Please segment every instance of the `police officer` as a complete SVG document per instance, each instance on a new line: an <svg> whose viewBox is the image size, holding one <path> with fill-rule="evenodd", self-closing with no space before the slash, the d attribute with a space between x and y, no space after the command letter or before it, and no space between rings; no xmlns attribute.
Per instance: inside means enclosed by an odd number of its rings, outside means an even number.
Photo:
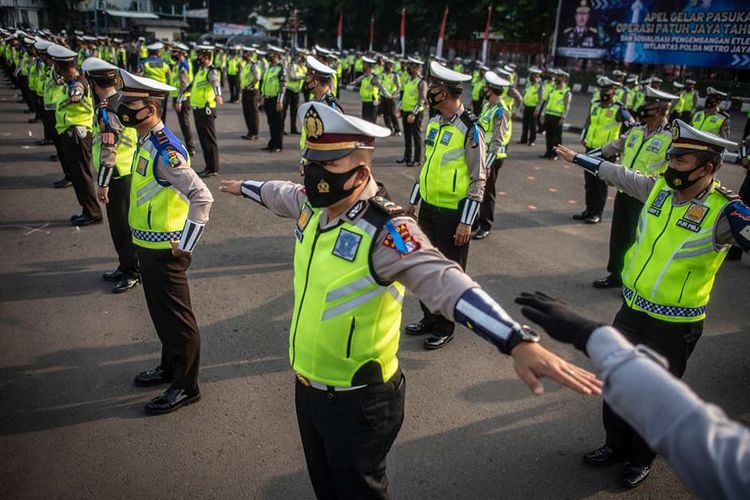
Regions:
<svg viewBox="0 0 750 500"><path fill-rule="evenodd" d="M721 102L727 97L726 93L717 90L712 87L708 87L706 91L705 105L704 109L696 112L691 121L692 126L700 130L712 133L725 138L729 138L730 130L730 118L728 113L720 109Z"/></svg>
<svg viewBox="0 0 750 500"><path fill-rule="evenodd" d="M124 128L116 115L117 109L112 101L116 97L117 67L99 58L89 58L84 61L82 68L92 86L96 104L96 113L93 124L93 146L92 150L93 164L97 173L97 195L101 203L105 202L110 233L119 261L118 269L103 274L103 280L114 282L113 293L126 292L140 283L140 275L135 246L133 242L128 220L131 178L131 167L137 147L138 138L135 128Z"/></svg>
<svg viewBox="0 0 750 500"><path fill-rule="evenodd" d="M620 102L616 100L616 91L622 85L606 77L600 77L597 81L599 89L599 98L591 102L588 116L581 135L581 144L585 147L587 152L605 146L620 137L621 123L632 120ZM589 224L595 224L600 222L607 201L608 189L606 182L584 172L585 190L585 208L583 212L572 217L576 220L581 220Z"/></svg>
<svg viewBox="0 0 750 500"><path fill-rule="evenodd" d="M671 143L671 134L667 126L667 118L671 104L678 96L653 89L647 86L644 92L644 103L638 110L637 116L642 125L631 128L619 138L603 146L599 150L595 149L588 152L590 156L611 158L621 155L621 165L647 176L659 176L666 167L666 152ZM625 260L625 254L635 240L638 221L643 208L642 202L619 189L615 197L610 235L609 256L607 267L608 275L593 282L592 286L596 288L609 288L621 286L621 276Z"/></svg>
<svg viewBox="0 0 750 500"><path fill-rule="evenodd" d="M284 53L284 49L269 44L266 57L269 65L262 74L261 91L261 104L266 114L270 136L269 142L262 150L274 153L279 152L283 149L283 140L284 124L283 107L287 84L287 76L285 67L281 60Z"/></svg>
<svg viewBox="0 0 750 500"><path fill-rule="evenodd" d="M212 65L212 60L213 47L209 45L200 45L196 47L199 55L199 66L194 76L188 101L193 111L198 137L200 142L205 164L205 168L199 174L203 178L219 175L219 153L215 126L216 114L216 106L223 104L220 81L220 74L218 69Z"/></svg>
<svg viewBox="0 0 750 500"><path fill-rule="evenodd" d="M154 369L139 373L134 380L135 385L145 387L169 384L169 389L146 404L145 411L150 414L166 414L201 398L197 380L200 361L200 337L196 320L192 309L186 272L191 262L192 253L205 228L213 199L207 187L190 166L189 156L184 146L159 118L172 87L150 79L136 76L121 70L122 87L118 95L120 104L116 114L124 125L136 129L139 141L132 168L129 221L140 265L146 302L155 328L162 344L161 363Z"/></svg>
<svg viewBox="0 0 750 500"><path fill-rule="evenodd" d="M192 63L188 58L189 48L185 45L176 41L173 45L172 54L174 61L172 69L170 70L171 80L171 86L177 89L170 93L174 109L177 116L179 125L185 146L191 158L195 157L195 149L193 139L193 134L190 117L190 107L189 102L190 90L194 76Z"/></svg>
<svg viewBox="0 0 750 500"><path fill-rule="evenodd" d="M614 320L614 324L632 343L646 345L667 359L672 374L680 378L702 332L711 290L716 275L727 254L730 244L737 243L750 250L747 237L750 209L715 179L725 149L737 145L716 135L698 130L677 119L671 127L672 143L667 152L669 165L662 177L643 176L626 167L574 152L564 147L556 148L559 154L627 192L644 204L638 237L626 256L627 264L622 274L624 303ZM584 461L590 465L604 466L626 461L620 480L627 487L635 487L647 478L655 454L642 439L605 401L603 416L607 436L605 446L584 455Z"/></svg>
<svg viewBox="0 0 750 500"><path fill-rule="evenodd" d="M541 82L541 70L537 67L533 66L529 68L527 81L525 85L522 100L523 105L522 128L521 137L517 144L526 144L531 147L535 144L536 136L536 132L537 108L542 101L543 93L543 88Z"/></svg>
<svg viewBox="0 0 750 500"><path fill-rule="evenodd" d="M544 124L546 148L546 152L539 157L549 159L556 159L554 152L553 147L562 143L562 132L565 119L569 111L572 95L570 88L567 84L569 74L561 69L556 69L552 71L554 79L554 86L550 89L545 101L542 103L540 115L544 116Z"/></svg>
<svg viewBox="0 0 750 500"><path fill-rule="evenodd" d="M479 124L483 127L486 146L486 184L481 205L478 216L474 224L476 230L472 238L478 240L486 238L489 234L493 224L496 194L496 184L499 171L506 157L512 131L511 111L502 99L503 93L512 83L489 70L485 75L486 84L484 90L485 104L479 117Z"/></svg>
<svg viewBox="0 0 750 500"><path fill-rule="evenodd" d="M244 47L242 62L240 68L240 84L242 100L243 115L247 129L247 133L241 137L246 140L255 140L258 136L258 127L259 119L257 102L261 76L259 66L253 58L254 49L250 47Z"/></svg>
<svg viewBox="0 0 750 500"><path fill-rule="evenodd" d="M382 86L380 81L373 71L376 61L370 57L362 56L363 68L363 74L352 82L349 86L352 89L359 86L359 94L361 102L361 117L366 120L372 123L376 123L377 119L377 111L379 103Z"/></svg>
<svg viewBox="0 0 750 500"><path fill-rule="evenodd" d="M156 42L147 46L148 57L141 61L141 68L140 73L146 77L166 84L171 81L170 68L169 64L161 57L161 51L164 47L164 43ZM166 122L166 106L162 111L162 120Z"/></svg>
<svg viewBox="0 0 750 500"><path fill-rule="evenodd" d="M97 200L91 168L93 107L91 91L84 77L79 72L75 63L76 53L59 45L52 45L47 50L55 64L57 72L63 80L64 91L56 104L56 130L59 135L61 159L68 166L62 168L69 176L83 212L79 215L74 215L70 218L72 225L83 226L102 222L102 212Z"/></svg>
<svg viewBox="0 0 750 500"><path fill-rule="evenodd" d="M408 166L422 165L422 148L423 138L422 125L426 101L427 85L422 76L423 61L413 57L408 57L406 64L408 78L403 81L401 95L400 109L404 134L404 156L396 163L404 163Z"/></svg>
<svg viewBox="0 0 750 500"><path fill-rule="evenodd" d="M57 102L64 97L66 87L63 80L57 73L54 62L48 53L48 49L54 44L50 44L43 49L41 49L42 57L46 61L47 67L43 85L44 89L43 101L44 111L43 118L46 126L50 127L50 132L53 144L55 148L56 154L49 157L54 160L60 160L61 167L63 170L63 178L53 183L53 187L58 188L65 188L72 185L67 162L62 161L60 138L56 128L56 110Z"/></svg>
<svg viewBox="0 0 750 500"><path fill-rule="evenodd" d="M226 69L228 83L230 92L230 103L235 103L239 102L240 94L240 69L242 58L240 52L242 51L240 46L235 45L230 48L227 58L227 71Z"/></svg>
<svg viewBox="0 0 750 500"><path fill-rule="evenodd" d="M475 115L477 115L481 112L483 97L482 93L485 83L484 75L490 69L478 60L475 63L475 68L472 74L471 83L471 90L472 110Z"/></svg>
<svg viewBox="0 0 750 500"><path fill-rule="evenodd" d="M426 133L426 159L411 193L409 213L414 214L421 199L418 221L431 243L449 259L455 261L464 270L466 265L472 226L478 214L483 197L486 178L486 163L484 131L473 114L465 109L460 99L464 84L472 79L469 75L453 71L432 60L430 64L430 78L427 96L429 104L439 113L428 122ZM439 349L452 340L455 323L437 311L432 311L426 303L420 302L423 313L423 319L406 327L406 333L412 335L429 335L424 344L425 349Z"/></svg>
<svg viewBox="0 0 750 500"><path fill-rule="evenodd" d="M625 85L629 88L626 97L625 108L631 116L636 117L637 111L644 102L645 97L638 80L638 75L633 74L626 76ZM633 125L626 122L623 126L623 130L626 131Z"/></svg>
<svg viewBox="0 0 750 500"><path fill-rule="evenodd" d="M385 126L391 129L393 135L400 136L402 135L398 120L395 101L396 97L401 90L401 82L398 74L393 70L394 62L390 59L384 59L384 70L380 78L381 83L384 91L381 97L381 108Z"/></svg>
<svg viewBox="0 0 750 500"><path fill-rule="evenodd" d="M300 94L305 78L306 69L305 60L305 56L302 52L298 51L288 66L287 73L287 88L286 88L282 121L285 121L288 110L290 125L290 134L297 135L300 133L297 129L297 113L300 102Z"/></svg>
<svg viewBox="0 0 750 500"><path fill-rule="evenodd" d="M295 301L289 340L289 359L296 376L295 401L297 420L310 478L317 498L389 498L386 457L399 431L404 417L405 379L397 358L402 297L406 288L430 304L432 308L473 327L474 331L514 357L518 373L536 392L541 389L536 376L548 376L583 393L598 393L598 385L587 372L569 365L535 343L537 337L517 324L453 262L436 250L413 219L404 215L403 209L377 195L377 185L371 174L374 140L391 135L388 129L342 114L323 103L313 102L304 104L299 111L309 138L303 154L307 161L303 185L282 181L222 181L221 191L248 198L280 216L296 220L294 270Z"/></svg>

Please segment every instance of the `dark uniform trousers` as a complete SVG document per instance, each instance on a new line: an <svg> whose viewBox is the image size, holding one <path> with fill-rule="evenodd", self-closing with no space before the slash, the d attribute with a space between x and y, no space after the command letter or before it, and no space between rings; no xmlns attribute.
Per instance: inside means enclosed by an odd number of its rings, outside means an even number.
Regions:
<svg viewBox="0 0 750 500"><path fill-rule="evenodd" d="M362 102L361 113L361 118L372 123L377 123L377 109L373 102Z"/></svg>
<svg viewBox="0 0 750 500"><path fill-rule="evenodd" d="M274 149L283 149L283 129L284 125L283 120L283 111L276 111L277 97L265 97L263 105L266 115L269 129L270 137L267 147Z"/></svg>
<svg viewBox="0 0 750 500"><path fill-rule="evenodd" d="M286 89L285 93L284 106L282 118L282 122L285 121L287 115L287 111L289 112L290 126L290 133L297 133L297 114L299 103L300 93L296 93L288 89Z"/></svg>
<svg viewBox="0 0 750 500"><path fill-rule="evenodd" d="M259 117L257 103L257 89L242 89L242 104L243 114L249 135L254 136L258 136L258 121Z"/></svg>
<svg viewBox="0 0 750 500"><path fill-rule="evenodd" d="M459 264L462 269L466 269L469 250L469 243L463 246L457 246L454 242L454 236L460 221L461 211L433 206L422 200L418 216L418 223L432 244L447 258ZM429 326L433 327L434 335L439 336L447 336L453 333L456 324L441 315L431 312L427 306L420 301L420 306L424 315L423 321Z"/></svg>
<svg viewBox="0 0 750 500"><path fill-rule="evenodd" d="M623 192L618 191L615 197L611 227L610 231L609 252L609 259L607 267L607 271L620 279L623 268L625 256L627 252L635 242L639 218L644 205L641 201Z"/></svg>
<svg viewBox="0 0 750 500"><path fill-rule="evenodd" d="M688 359L692 353L703 331L703 321L684 323L667 322L649 316L644 312L632 310L624 304L614 319L613 325L632 343L645 345L666 358L669 364L669 370L676 378L682 378L685 371ZM649 466L656 455L628 423L615 413L605 400L603 407L603 420L606 433L606 443L625 459L635 466Z"/></svg>
<svg viewBox="0 0 750 500"><path fill-rule="evenodd" d="M528 144L534 143L536 140L536 121L534 115L536 108L535 106L524 106L522 125L522 132L520 142Z"/></svg>
<svg viewBox="0 0 750 500"><path fill-rule="evenodd" d="M381 98L380 107L383 117L385 126L389 128L392 134L395 134L401 131L396 115L395 102L393 98L388 98L385 97Z"/></svg>
<svg viewBox="0 0 750 500"><path fill-rule="evenodd" d="M200 335L191 304L190 293L186 272L191 262L191 255L185 255L178 257L173 257L171 249L157 250L137 246L137 253L140 264L142 282L146 301L157 334L162 344L161 368L172 377L171 388L190 390L197 388L197 383L200 360Z"/></svg>
<svg viewBox="0 0 750 500"><path fill-rule="evenodd" d="M44 105L42 101L41 112L41 118L43 125L44 135L44 139L47 140L55 141L56 132L55 127L56 120L55 119L55 110L48 110L44 109Z"/></svg>
<svg viewBox="0 0 750 500"><path fill-rule="evenodd" d="M64 174L65 178L69 180L70 176L67 163L62 160L61 145L60 136L57 132L55 125L56 121L55 110L44 110L44 117L45 123L50 123L51 130L50 131L51 134L50 139L52 139L60 164Z"/></svg>
<svg viewBox="0 0 750 500"><path fill-rule="evenodd" d="M118 270L129 277L136 277L140 274L135 244L133 242L128 218L130 197L131 175L110 179L108 194L109 201L106 205L106 209L111 237L119 260Z"/></svg>
<svg viewBox="0 0 750 500"><path fill-rule="evenodd" d="M185 100L181 105L180 112L175 111L183 139L183 142L189 153L195 150L192 128L190 121L190 104ZM173 107L176 103L177 99L176 96L173 100Z"/></svg>
<svg viewBox="0 0 750 500"><path fill-rule="evenodd" d="M478 99L480 100L472 100L472 111L474 115L479 116L481 113L483 103L483 99Z"/></svg>
<svg viewBox="0 0 750 500"><path fill-rule="evenodd" d="M492 229L494 218L494 212L496 200L496 184L499 172L505 159L496 159L490 167L488 172L484 192L483 199L477 219L475 223L475 229L484 230L488 231Z"/></svg>
<svg viewBox="0 0 750 500"><path fill-rule="evenodd" d="M750 170L746 170L746 176L740 189L738 194L742 201L746 204L750 204ZM728 254L728 258L735 260L740 259L743 252L739 246L733 245L730 249Z"/></svg>
<svg viewBox="0 0 750 500"><path fill-rule="evenodd" d="M405 378L400 370L386 383L367 386L358 390L338 392L320 390L306 386L297 379L295 391L295 399L298 424L309 475L317 498L322 500L335 499L389 499L386 469L386 456L399 432L404 418Z"/></svg>
<svg viewBox="0 0 750 500"><path fill-rule="evenodd" d="M591 215L602 216L606 204L608 193L608 186L606 182L596 176L584 171L585 206L585 212ZM593 148L587 148L586 153L590 152Z"/></svg>
<svg viewBox="0 0 750 500"><path fill-rule="evenodd" d="M219 172L219 153L215 127L216 113L216 109L206 108L193 109L197 132L201 147L207 172ZM210 109L210 115L206 112Z"/></svg>
<svg viewBox="0 0 750 500"><path fill-rule="evenodd" d="M70 178L78 201L82 208L82 214L94 219L101 220L103 215L95 194L94 182L91 167L93 136L89 130L84 137L79 137L75 127L71 127L61 133L59 137L60 145L60 160L64 163L63 169Z"/></svg>
<svg viewBox="0 0 750 500"><path fill-rule="evenodd" d="M234 75L229 75L227 76L230 92L230 102L237 102L239 99L240 76L238 73Z"/></svg>
<svg viewBox="0 0 750 500"><path fill-rule="evenodd" d="M546 144L546 154L549 156L555 156L553 149L554 146L562 144L562 131L561 116L545 114L544 117L544 124Z"/></svg>
<svg viewBox="0 0 750 500"><path fill-rule="evenodd" d="M422 123L424 115L424 110L412 115L416 118L410 124L407 119L412 113L406 112L402 112L402 122L404 134L404 139L405 149L403 158L407 161L422 163L422 150L423 138Z"/></svg>

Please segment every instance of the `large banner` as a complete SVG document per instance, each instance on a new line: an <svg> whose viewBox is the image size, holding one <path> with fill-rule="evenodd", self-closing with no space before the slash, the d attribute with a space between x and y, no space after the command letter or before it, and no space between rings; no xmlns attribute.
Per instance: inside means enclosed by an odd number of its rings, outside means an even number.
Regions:
<svg viewBox="0 0 750 500"><path fill-rule="evenodd" d="M605 58L631 63L663 64L750 69L750 0L560 0L556 46L556 55L580 58Z"/></svg>

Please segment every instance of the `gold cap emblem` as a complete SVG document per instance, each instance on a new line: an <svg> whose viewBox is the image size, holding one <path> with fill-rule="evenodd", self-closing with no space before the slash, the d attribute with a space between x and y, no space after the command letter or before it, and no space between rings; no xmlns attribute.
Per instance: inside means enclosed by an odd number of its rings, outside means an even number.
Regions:
<svg viewBox="0 0 750 500"><path fill-rule="evenodd" d="M323 179L321 179L317 185L317 190L319 194L329 193L330 189L330 187L328 183Z"/></svg>
<svg viewBox="0 0 750 500"><path fill-rule="evenodd" d="M307 136L313 138L317 138L324 134L324 130L323 123L319 115L312 105L305 116L304 122L305 132Z"/></svg>
<svg viewBox="0 0 750 500"><path fill-rule="evenodd" d="M679 139L680 136L679 125L675 123L672 127L671 132L672 137L673 141Z"/></svg>

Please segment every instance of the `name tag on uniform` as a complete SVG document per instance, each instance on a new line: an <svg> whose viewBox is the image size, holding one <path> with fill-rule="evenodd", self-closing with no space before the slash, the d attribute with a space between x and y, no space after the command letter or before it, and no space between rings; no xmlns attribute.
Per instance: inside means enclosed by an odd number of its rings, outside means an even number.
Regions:
<svg viewBox="0 0 750 500"><path fill-rule="evenodd" d="M425 143L429 145L434 145L438 132L438 131L439 130L434 128L429 130L428 134L425 140Z"/></svg>
<svg viewBox="0 0 750 500"><path fill-rule="evenodd" d="M355 259L362 237L362 236L342 228L340 231L333 249L332 254L351 262Z"/></svg>
<svg viewBox="0 0 750 500"><path fill-rule="evenodd" d="M146 170L148 165L148 161L147 159L143 157L139 157L138 160L136 167L136 172L141 175L146 175Z"/></svg>
<svg viewBox="0 0 750 500"><path fill-rule="evenodd" d="M443 145L448 145L452 137L452 132L449 131L445 131L442 136L440 142Z"/></svg>

